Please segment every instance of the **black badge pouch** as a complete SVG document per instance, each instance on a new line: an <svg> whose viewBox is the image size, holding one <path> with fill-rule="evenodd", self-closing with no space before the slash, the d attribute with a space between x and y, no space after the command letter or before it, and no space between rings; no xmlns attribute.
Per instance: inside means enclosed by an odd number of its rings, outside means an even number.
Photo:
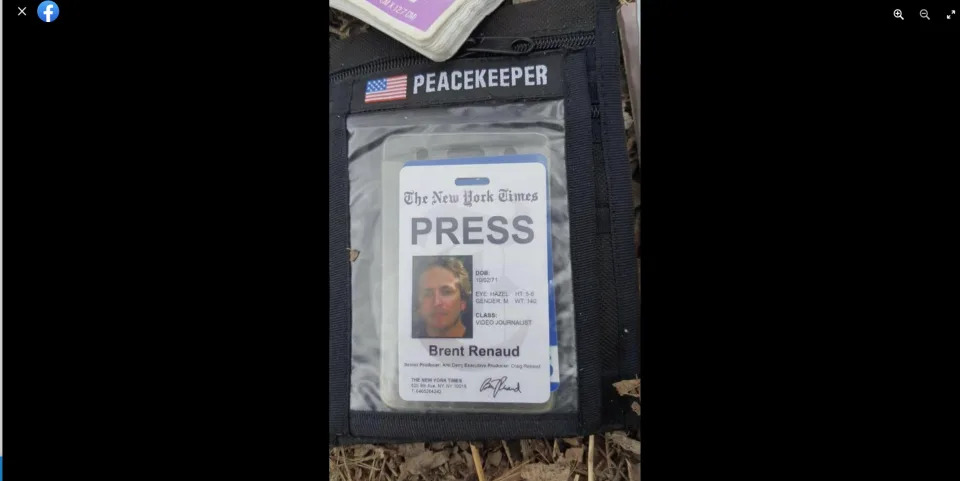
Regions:
<svg viewBox="0 0 960 481"><path fill-rule="evenodd" d="M330 237L330 443L568 436L623 426L630 411L611 384L637 374L637 291L632 232L632 205L620 107L619 54L612 2L540 1L501 7L481 26L455 59L438 64L420 57L375 31L331 47L329 191ZM549 245L549 288L550 320L550 390L545 402L508 402L522 396L491 379L469 382L469 363L464 377L434 374L429 362L423 373L401 375L410 352L404 312L416 311L417 301L401 294L404 283L416 283L399 265L410 260L402 255L399 220L404 201L399 173L406 167L434 163L519 162L525 159L542 163L545 172ZM483 290L483 270L468 269L474 292L469 296L473 333L483 328L481 295L496 294L497 289ZM514 190L491 188L490 199L514 203ZM409 400L412 389L437 394L429 400ZM453 400L459 387L469 385L469 400ZM523 361L506 357L493 360L519 369ZM438 356L436 363L457 362L459 358ZM523 16L539 19L524 26L517 20ZM461 345L446 339L422 344ZM543 12L531 17L533 5Z"/></svg>

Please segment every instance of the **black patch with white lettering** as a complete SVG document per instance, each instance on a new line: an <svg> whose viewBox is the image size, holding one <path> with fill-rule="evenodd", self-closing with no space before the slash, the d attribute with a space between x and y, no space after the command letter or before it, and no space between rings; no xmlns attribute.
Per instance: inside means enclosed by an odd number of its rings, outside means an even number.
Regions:
<svg viewBox="0 0 960 481"><path fill-rule="evenodd" d="M388 70L368 75L355 81L352 89L351 112L361 112L405 108L425 107L452 104L493 101L535 100L563 97L563 54L552 53L528 55L523 57L466 59Z"/></svg>

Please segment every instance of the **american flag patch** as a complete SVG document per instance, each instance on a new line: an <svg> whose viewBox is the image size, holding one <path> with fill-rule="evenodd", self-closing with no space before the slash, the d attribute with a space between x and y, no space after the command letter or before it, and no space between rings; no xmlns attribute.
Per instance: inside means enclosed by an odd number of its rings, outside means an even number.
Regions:
<svg viewBox="0 0 960 481"><path fill-rule="evenodd" d="M404 99L406 98L407 82L407 75L402 75L391 77L367 81L364 100L364 103L370 103Z"/></svg>

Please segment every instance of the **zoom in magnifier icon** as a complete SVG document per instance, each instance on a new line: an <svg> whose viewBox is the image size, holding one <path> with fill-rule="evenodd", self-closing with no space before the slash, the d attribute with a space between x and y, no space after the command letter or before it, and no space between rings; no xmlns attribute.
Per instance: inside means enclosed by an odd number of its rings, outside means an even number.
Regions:
<svg viewBox="0 0 960 481"><path fill-rule="evenodd" d="M920 12L920 17L925 19L930 20L929 16L928 15L928 11L925 9L921 9Z"/></svg>
<svg viewBox="0 0 960 481"><path fill-rule="evenodd" d="M899 19L904 20L904 19L902 15L902 11L900 9L896 9L893 13L894 17Z"/></svg>

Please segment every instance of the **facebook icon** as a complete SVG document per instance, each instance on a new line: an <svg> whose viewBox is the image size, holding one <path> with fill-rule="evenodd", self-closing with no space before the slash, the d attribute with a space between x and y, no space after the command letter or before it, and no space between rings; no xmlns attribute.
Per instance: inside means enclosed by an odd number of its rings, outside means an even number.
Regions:
<svg viewBox="0 0 960 481"><path fill-rule="evenodd" d="M53 21L58 17L59 13L59 7L55 2L51 1L43 1L38 7L37 13L40 19L44 22L49 23Z"/></svg>

